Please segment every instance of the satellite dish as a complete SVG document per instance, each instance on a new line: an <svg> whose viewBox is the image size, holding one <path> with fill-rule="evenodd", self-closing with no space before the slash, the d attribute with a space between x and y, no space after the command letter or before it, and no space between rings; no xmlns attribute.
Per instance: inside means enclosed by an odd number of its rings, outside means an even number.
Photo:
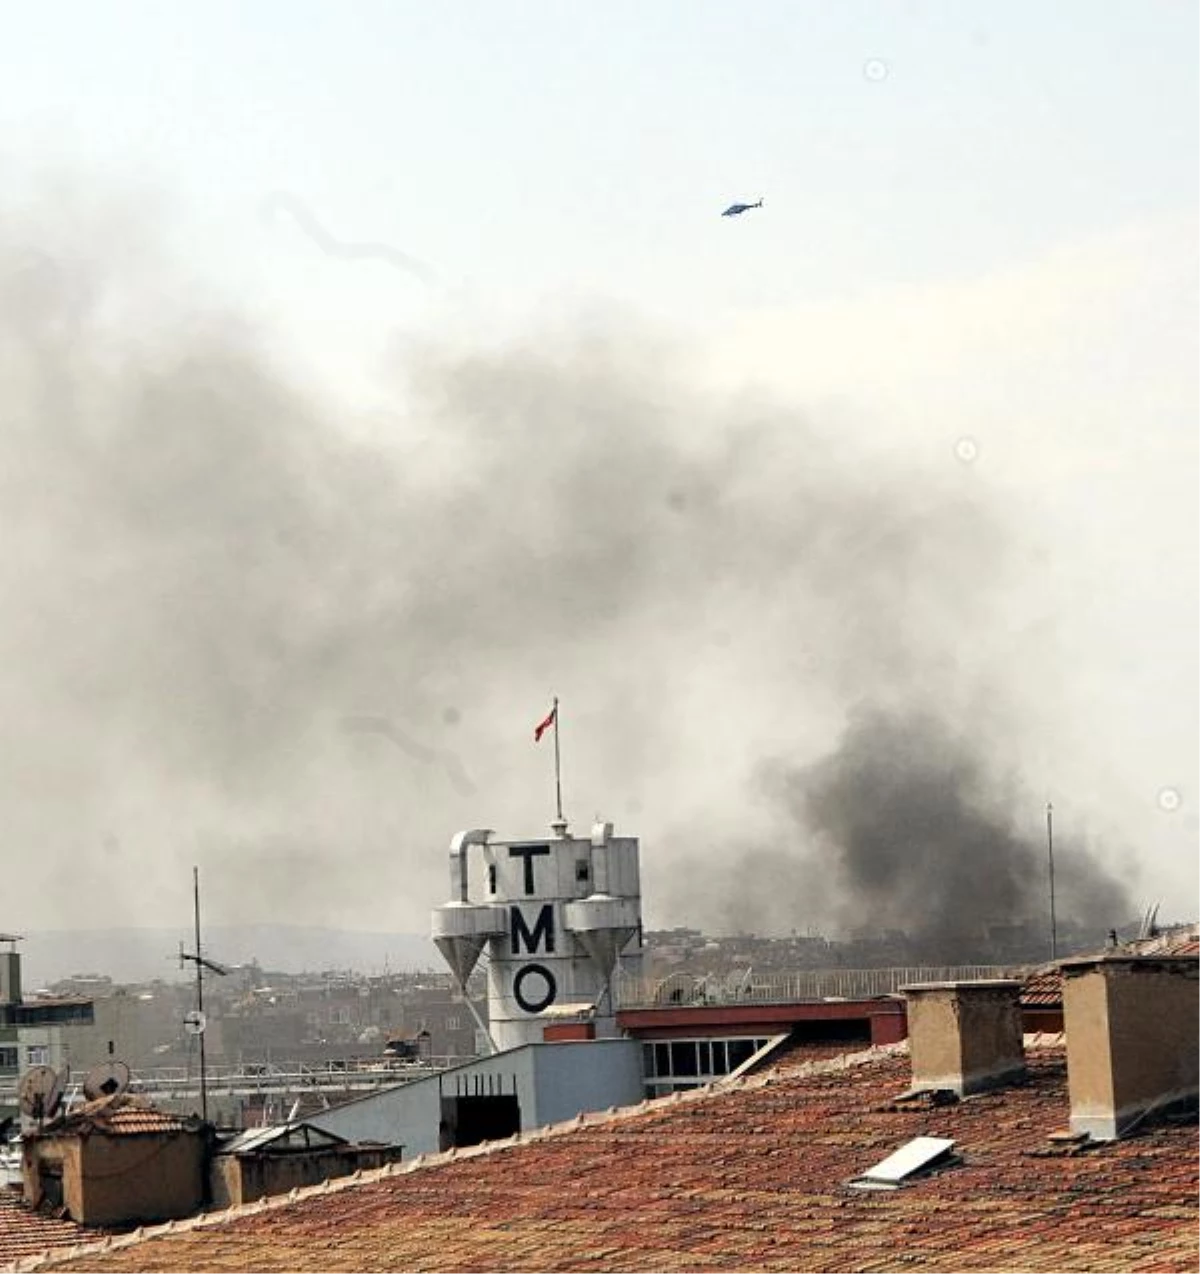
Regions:
<svg viewBox="0 0 1200 1274"><path fill-rule="evenodd" d="M206 1016L201 1010L191 1010L184 1016L184 1030L191 1035L200 1035L206 1030Z"/></svg>
<svg viewBox="0 0 1200 1274"><path fill-rule="evenodd" d="M654 1003L664 1005L693 1003L697 997L697 986L695 978L685 973L673 973L662 980L655 989L653 996Z"/></svg>
<svg viewBox="0 0 1200 1274"><path fill-rule="evenodd" d="M57 1073L48 1065L37 1065L28 1070L21 1079L18 1090L19 1105L23 1114L39 1123L53 1117L60 1104L62 1095L62 1083Z"/></svg>
<svg viewBox="0 0 1200 1274"><path fill-rule="evenodd" d="M130 1083L131 1076L129 1067L122 1061L114 1060L100 1063L89 1071L84 1079L83 1090L86 1098L91 1101L114 1096L125 1091Z"/></svg>
<svg viewBox="0 0 1200 1274"><path fill-rule="evenodd" d="M748 997L752 989L752 979L753 971L750 966L744 969L734 969L727 975L725 987L726 996L734 1000L741 1000Z"/></svg>

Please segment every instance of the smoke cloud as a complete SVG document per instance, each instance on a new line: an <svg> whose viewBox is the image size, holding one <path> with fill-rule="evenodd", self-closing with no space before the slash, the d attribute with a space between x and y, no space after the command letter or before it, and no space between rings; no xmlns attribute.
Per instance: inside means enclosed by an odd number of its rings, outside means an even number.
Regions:
<svg viewBox="0 0 1200 1274"><path fill-rule="evenodd" d="M429 339L390 368L397 414L391 436L365 443L272 347L268 326L231 307L195 300L142 216L78 193L0 217L0 459L4 616L0 637L0 811L26 889L3 924L47 927L187 920L191 862L199 862L213 923L274 919L420 931L445 892L445 849L454 830L487 823L511 834L534 834L551 813L548 756L529 736L553 692L561 694L568 809L577 825L599 813L642 835L649 922L790 929L830 915L925 931L1025 916L1037 867L1013 825L1019 721L1006 711L1005 683L1022 670L998 666L983 635L1012 610L1014 581L1029 562L1026 541L951 452L936 473L868 450L791 407L746 393L704 394L687 350L631 322L583 316L572 330L531 333L487 351ZM1108 920L1121 890L1099 874L1077 905Z"/></svg>
<svg viewBox="0 0 1200 1274"><path fill-rule="evenodd" d="M782 776L781 800L798 823L810 828L834 875L838 913L845 929L902 930L930 957L948 960L986 952L989 927L1022 924L1045 930L1048 898L1048 850L1018 828L1015 793L1003 790L978 753L976 741L921 708L903 714L868 708L854 714L836 752L806 769ZM1130 917L1124 888L1093 860L1076 837L1059 839L1055 908L1064 927L1119 925Z"/></svg>

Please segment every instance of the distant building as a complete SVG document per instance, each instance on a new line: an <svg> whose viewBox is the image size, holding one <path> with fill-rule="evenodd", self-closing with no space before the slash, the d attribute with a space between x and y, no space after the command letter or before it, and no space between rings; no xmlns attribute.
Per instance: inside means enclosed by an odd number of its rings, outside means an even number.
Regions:
<svg viewBox="0 0 1200 1274"><path fill-rule="evenodd" d="M69 1032L71 1027L90 1026L94 1020L94 1005L92 999L75 996L42 996L24 999L21 976L21 957L15 946L22 938L15 934L0 934L0 943L7 943L7 949L0 951L0 1084L14 1084L17 1076L34 1065L48 1065L58 1071L66 1070L69 1059ZM0 1119L11 1115L15 1107L0 1104Z"/></svg>
<svg viewBox="0 0 1200 1274"><path fill-rule="evenodd" d="M462 995L452 990L447 979L441 979L440 983L414 987L406 993L400 1011L401 1030L398 1037L426 1035L425 1049L428 1056L470 1058L480 1051L475 1020ZM475 1001L476 1012L486 1015L486 1002Z"/></svg>

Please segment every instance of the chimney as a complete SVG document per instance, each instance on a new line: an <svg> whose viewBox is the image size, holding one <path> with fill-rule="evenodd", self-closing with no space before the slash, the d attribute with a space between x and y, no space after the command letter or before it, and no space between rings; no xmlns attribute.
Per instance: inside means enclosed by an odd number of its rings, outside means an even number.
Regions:
<svg viewBox="0 0 1200 1274"><path fill-rule="evenodd" d="M1062 968L1071 1132L1111 1141L1134 1129L1149 1113L1196 1107L1198 1091L1198 965L1197 956L1142 956L1112 952L1101 956L1063 961Z"/></svg>
<svg viewBox="0 0 1200 1274"><path fill-rule="evenodd" d="M901 988L907 999L908 1027L912 1072L911 1092L949 1090L962 1097L1017 1081L1025 1075L1019 980L995 980L944 982L912 985Z"/></svg>
<svg viewBox="0 0 1200 1274"><path fill-rule="evenodd" d="M20 939L20 935L10 934L0 934L0 941L7 944L8 949L0 952L0 1005L13 1005L22 1003L21 968L21 955L16 949L16 944Z"/></svg>

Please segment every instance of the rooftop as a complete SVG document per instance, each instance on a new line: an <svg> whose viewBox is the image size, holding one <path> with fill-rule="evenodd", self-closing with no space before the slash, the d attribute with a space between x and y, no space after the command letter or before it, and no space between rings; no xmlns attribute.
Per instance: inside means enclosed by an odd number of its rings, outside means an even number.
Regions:
<svg viewBox="0 0 1200 1274"><path fill-rule="evenodd" d="M0 1186L0 1268L8 1268L20 1260L35 1256L53 1248L67 1247L84 1242L94 1242L102 1231L86 1228L70 1220L60 1219L30 1209L23 1203L20 1191Z"/></svg>
<svg viewBox="0 0 1200 1274"><path fill-rule="evenodd" d="M318 1270L881 1270L1184 1271L1198 1268L1197 1150L1195 1123L1148 1126L1128 1140L1091 1147L1050 1138L1068 1124L1065 1061L1060 1041L1031 1048L1028 1083L950 1104L896 1100L908 1088L909 1068L903 1045L871 1050L831 1062L783 1062L769 1074L589 1118L510 1143L419 1160L171 1228L40 1267L97 1271ZM888 1192L859 1192L847 1183L917 1136L953 1139L961 1163Z"/></svg>

